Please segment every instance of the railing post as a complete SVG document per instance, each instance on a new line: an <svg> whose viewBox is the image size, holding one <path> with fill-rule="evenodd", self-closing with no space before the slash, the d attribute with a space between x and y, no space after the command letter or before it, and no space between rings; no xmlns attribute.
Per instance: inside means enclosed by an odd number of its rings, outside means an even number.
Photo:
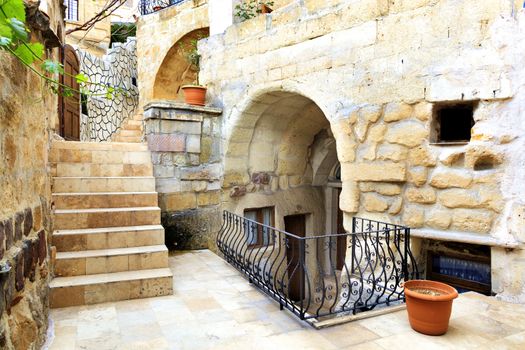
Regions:
<svg viewBox="0 0 525 350"><path fill-rule="evenodd" d="M299 242L300 242L299 246L300 246L299 256L300 270L299 268L300 284L300 310L301 308L300 317L302 319L304 319L305 312L304 308L305 288L305 244L306 240L304 239L300 239Z"/></svg>
<svg viewBox="0 0 525 350"><path fill-rule="evenodd" d="M404 281L408 281L408 254L410 242L410 228L405 228L404 231L405 238L403 266L403 271Z"/></svg>

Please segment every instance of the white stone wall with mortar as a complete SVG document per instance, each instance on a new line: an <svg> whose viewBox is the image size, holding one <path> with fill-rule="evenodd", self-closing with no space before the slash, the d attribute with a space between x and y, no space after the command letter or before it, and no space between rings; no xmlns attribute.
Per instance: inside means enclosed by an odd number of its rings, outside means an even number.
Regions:
<svg viewBox="0 0 525 350"><path fill-rule="evenodd" d="M238 211L239 200L229 198L229 187L250 185L249 158L241 156L250 146L256 127L256 118L272 104L270 93L282 91L307 97L317 105L329 121L336 140L338 157L342 164L343 192L340 205L345 212L346 227L354 214L408 225L439 239L450 239L481 242L492 245L493 290L508 300L525 301L525 265L519 263L523 258L524 163L525 127L522 116L525 77L522 65L524 15L520 2L503 0L482 2L431 0L389 2L380 0L326 1L293 1L272 13L229 27L224 34L213 36L198 43L202 58L200 80L208 87L211 104L223 107L224 200L226 205ZM475 123L470 144L447 147L429 144L433 103L463 100L479 101L474 115ZM493 166L493 170L474 170L476 162L488 160ZM276 185L273 192L284 190ZM279 177L279 184L289 180Z"/></svg>

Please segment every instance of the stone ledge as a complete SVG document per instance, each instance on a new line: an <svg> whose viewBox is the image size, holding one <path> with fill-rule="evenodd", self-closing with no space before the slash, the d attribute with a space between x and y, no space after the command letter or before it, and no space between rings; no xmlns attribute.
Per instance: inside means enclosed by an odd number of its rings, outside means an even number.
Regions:
<svg viewBox="0 0 525 350"><path fill-rule="evenodd" d="M144 119L170 119L177 120L179 116L165 115L158 113L146 113L152 109L173 110L177 110L192 114L194 113L197 114L203 113L213 115L218 115L222 114L222 109L220 108L205 106L199 106L191 105L179 102L167 100L161 100L155 101L149 103L144 106ZM188 120L188 114L182 116L182 120Z"/></svg>
<svg viewBox="0 0 525 350"><path fill-rule="evenodd" d="M434 240L451 241L457 242L492 246L512 249L519 248L524 249L525 247L520 246L520 242L514 240L512 241L504 241L491 236L490 235L455 231L445 231L429 229L411 229L411 236L413 237L430 239Z"/></svg>

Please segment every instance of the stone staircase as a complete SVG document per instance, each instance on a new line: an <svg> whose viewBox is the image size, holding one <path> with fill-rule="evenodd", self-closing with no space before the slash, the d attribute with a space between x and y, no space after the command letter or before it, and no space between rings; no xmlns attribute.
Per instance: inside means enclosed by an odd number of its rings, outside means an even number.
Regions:
<svg viewBox="0 0 525 350"><path fill-rule="evenodd" d="M160 223L160 212L150 156L146 145L139 143L90 143L57 141L52 144L50 156L53 177L52 192L54 207L54 231L51 244L56 247L56 257L54 267L54 278L51 283L50 304L53 308L173 294L172 274L168 266L168 251L164 243L164 230Z"/></svg>
<svg viewBox="0 0 525 350"><path fill-rule="evenodd" d="M136 114L131 118L129 118L124 121L121 127L112 137L112 142L131 142L133 143L138 142L142 142L143 134L143 124L142 115Z"/></svg>

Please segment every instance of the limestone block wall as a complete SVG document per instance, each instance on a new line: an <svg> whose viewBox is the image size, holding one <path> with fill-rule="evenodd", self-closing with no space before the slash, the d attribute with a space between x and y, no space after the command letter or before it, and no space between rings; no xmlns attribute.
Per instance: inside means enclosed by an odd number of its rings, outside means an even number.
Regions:
<svg viewBox="0 0 525 350"><path fill-rule="evenodd" d="M41 86L43 81L4 51L0 51L0 79L2 88L0 92L0 186L2 190L0 194L0 273L0 349L39 349L43 343L47 328L49 271L48 244L51 233L50 210L51 201L50 180L47 163L50 140L58 115L57 108L58 104L57 97ZM48 35L59 32L63 26L59 1L48 1L45 8L50 22L40 22L41 28ZM58 60L57 49L49 48L47 59ZM44 42L42 35L32 28L33 39Z"/></svg>
<svg viewBox="0 0 525 350"><path fill-rule="evenodd" d="M140 93L139 104L139 110L142 110L145 105L154 100L154 91L155 81L158 77L166 79L170 79L170 71L163 72L160 68L170 49L175 48L176 43L187 34L196 30L209 27L208 10L207 1L185 1L180 4L168 7L160 11L147 15L141 16L137 22L137 45L138 67L138 77ZM161 95L158 99L165 99L166 95Z"/></svg>
<svg viewBox="0 0 525 350"><path fill-rule="evenodd" d="M342 166L342 191L340 206L345 213L345 226L348 231L351 216L356 215L412 226L414 234L439 239L481 243L492 246L493 291L508 300L525 301L523 258L523 212L525 155L520 151L525 145L522 119L524 78L520 61L524 43L520 34L525 24L525 17L519 1L496 1L472 3L468 1L340 1L293 1L270 14L231 26L225 33L200 42L199 49L202 55L201 80L208 87L210 103L223 106L223 204L235 209L250 205L230 196L230 189L251 185L253 173L245 158L233 155L243 154L254 140L255 116L260 108L271 108L272 102L261 97L277 92L294 93L311 99L328 119L336 141L337 154ZM433 111L439 104L460 101L476 101L471 141L465 144L443 146L431 142ZM290 140L276 140L283 147L294 147ZM278 187L272 193L284 190Z"/></svg>
<svg viewBox="0 0 525 350"><path fill-rule="evenodd" d="M221 175L220 152L220 118L221 110L216 108L191 106L169 101L159 101L146 105L144 114L145 126L145 137L152 155L153 169L156 180L156 190L159 195L159 204L162 211L162 223L166 231L166 244L171 248L184 249L215 248L213 233L220 229L220 194L221 190L220 179Z"/></svg>

